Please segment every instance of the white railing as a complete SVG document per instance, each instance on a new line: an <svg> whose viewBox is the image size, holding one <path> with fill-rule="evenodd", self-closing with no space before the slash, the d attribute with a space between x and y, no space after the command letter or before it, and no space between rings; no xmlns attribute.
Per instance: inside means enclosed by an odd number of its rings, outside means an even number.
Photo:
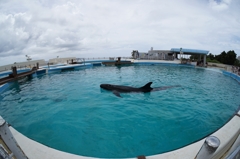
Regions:
<svg viewBox="0 0 240 159"><path fill-rule="evenodd" d="M0 66L0 72L7 71L7 70L11 70L12 65L13 66L16 66L18 70L23 69L25 69L30 68L30 69L35 66L36 66L37 61L39 64L39 66L42 66L50 64L56 64L60 62L64 63L68 61L65 59L61 61L51 62L47 62L49 63L45 62L44 60L38 60L27 62L22 62L14 64L4 65L5 66ZM78 59L82 59L80 60L86 62L86 60L117 60L118 57L91 57L87 58L76 58ZM132 57L121 57L121 59L129 59ZM69 61L71 60L69 59L68 59ZM74 60L76 60L75 58ZM59 59L60 61L60 58Z"/></svg>

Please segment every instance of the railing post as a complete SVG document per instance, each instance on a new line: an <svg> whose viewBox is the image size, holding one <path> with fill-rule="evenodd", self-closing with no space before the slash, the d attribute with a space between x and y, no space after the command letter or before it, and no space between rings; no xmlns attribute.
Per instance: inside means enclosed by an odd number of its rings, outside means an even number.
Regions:
<svg viewBox="0 0 240 159"><path fill-rule="evenodd" d="M15 79L17 76L17 69L15 65L13 68L12 66L12 70L13 76Z"/></svg>
<svg viewBox="0 0 240 159"><path fill-rule="evenodd" d="M210 137L207 137L204 143L198 153L196 157L194 158L197 159L208 159L212 158L213 155L216 150L220 145L220 141L217 137L213 136L208 136Z"/></svg>

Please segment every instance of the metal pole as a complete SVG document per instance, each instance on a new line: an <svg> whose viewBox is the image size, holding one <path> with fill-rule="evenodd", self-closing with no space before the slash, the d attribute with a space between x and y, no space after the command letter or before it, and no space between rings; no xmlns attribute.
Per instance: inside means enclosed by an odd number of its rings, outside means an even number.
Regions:
<svg viewBox="0 0 240 159"><path fill-rule="evenodd" d="M204 55L203 64L204 67L206 67L206 55Z"/></svg>
<svg viewBox="0 0 240 159"><path fill-rule="evenodd" d="M212 158L214 153L216 150L220 145L220 141L217 137L213 136L208 136L210 137L207 137L204 143L198 153L196 157L194 158L197 159L208 159Z"/></svg>

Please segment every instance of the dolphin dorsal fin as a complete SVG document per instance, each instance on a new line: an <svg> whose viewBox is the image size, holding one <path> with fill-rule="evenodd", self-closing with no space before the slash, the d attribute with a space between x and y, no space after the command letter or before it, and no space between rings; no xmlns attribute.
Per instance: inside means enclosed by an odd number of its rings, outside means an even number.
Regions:
<svg viewBox="0 0 240 159"><path fill-rule="evenodd" d="M150 87L152 83L153 82L150 82L148 83L142 87L139 88L144 89L149 89L147 90L152 89L154 89Z"/></svg>

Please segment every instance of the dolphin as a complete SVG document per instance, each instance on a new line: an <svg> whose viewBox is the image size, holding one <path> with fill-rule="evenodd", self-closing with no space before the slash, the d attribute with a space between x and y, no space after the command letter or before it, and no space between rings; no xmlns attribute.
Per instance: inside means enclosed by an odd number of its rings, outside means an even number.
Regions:
<svg viewBox="0 0 240 159"><path fill-rule="evenodd" d="M151 88L151 86L152 82L150 82L145 85L139 88L132 87L128 86L117 85L105 84L101 84L100 87L106 90L112 91L116 96L121 97L120 93L124 93L141 92L146 93L148 92L164 90L175 87L180 87L180 85L169 86L165 86L161 87Z"/></svg>

